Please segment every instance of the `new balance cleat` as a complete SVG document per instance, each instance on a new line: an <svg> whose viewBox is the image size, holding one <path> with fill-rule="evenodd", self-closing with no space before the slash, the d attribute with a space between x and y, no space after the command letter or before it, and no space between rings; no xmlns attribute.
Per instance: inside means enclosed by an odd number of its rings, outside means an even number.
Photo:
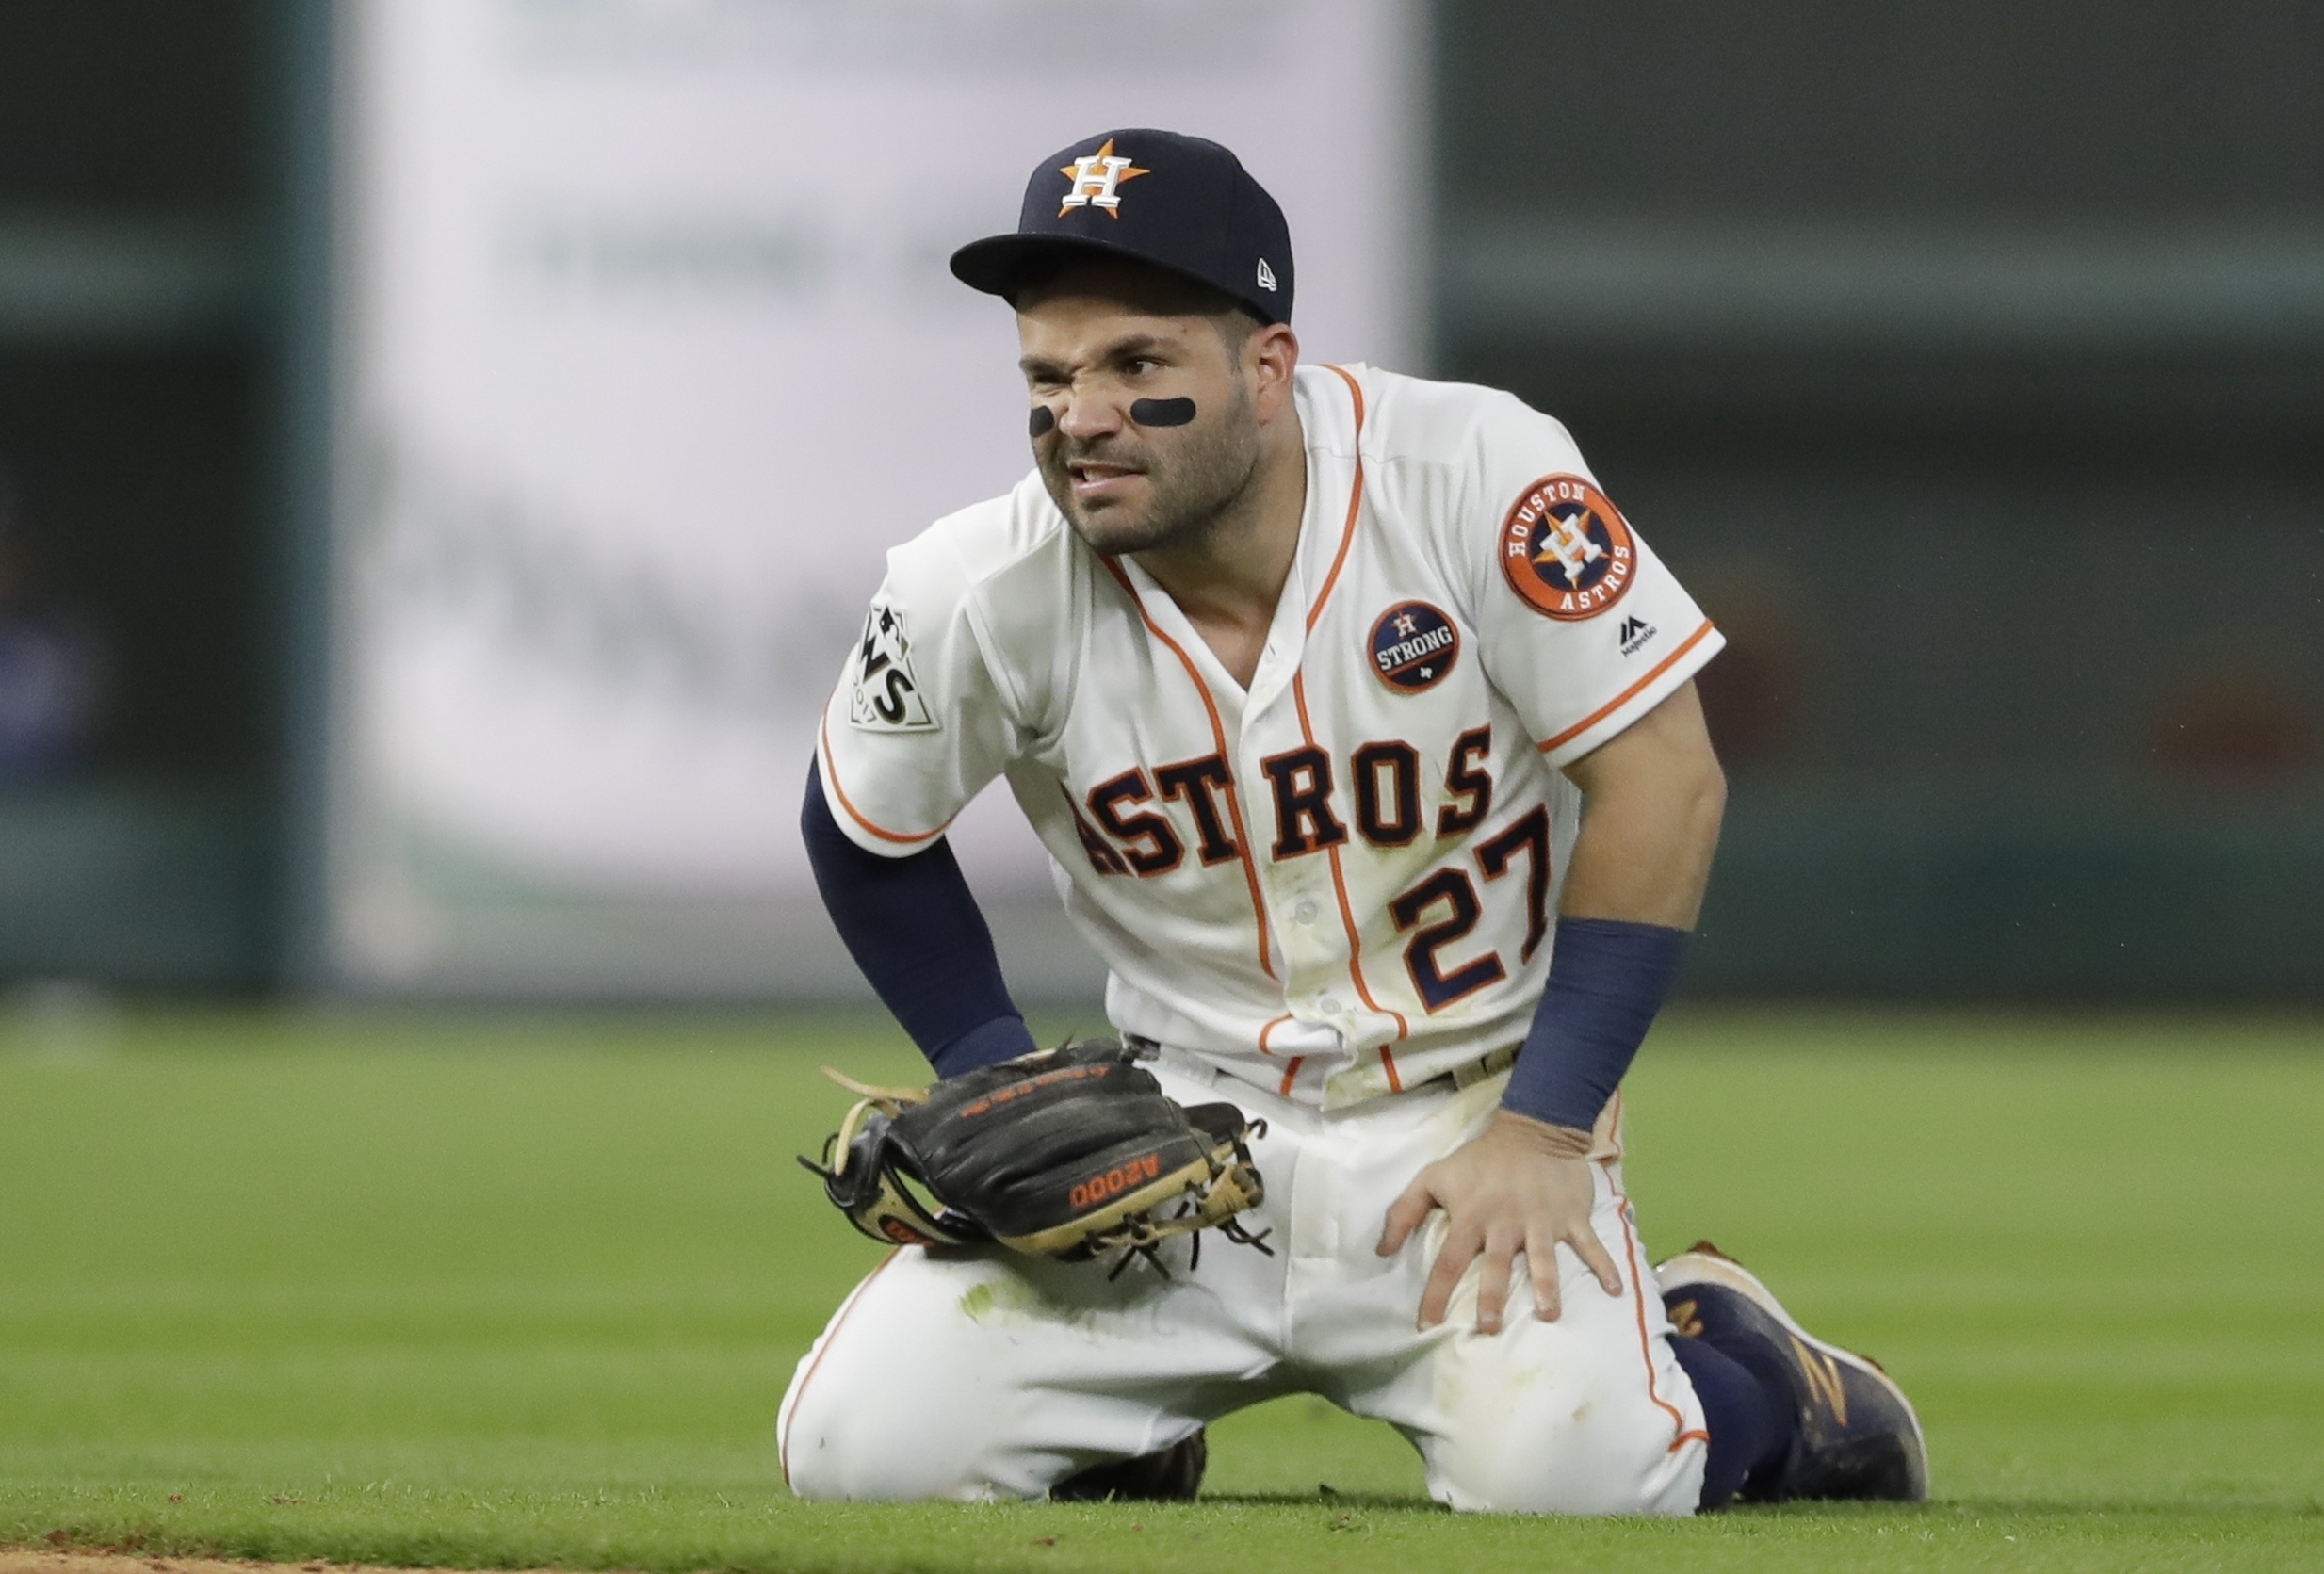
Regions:
<svg viewBox="0 0 2324 1574"><path fill-rule="evenodd" d="M1739 1501L1780 1501L1794 1499L1924 1501L1927 1494L1926 1445L1917 1416L1902 1389L1875 1361L1812 1337L1793 1319L1761 1280L1708 1241L1700 1241L1654 1268L1666 1311L1679 1338L1711 1337L1714 1345L1731 1352L1755 1342L1777 1359L1747 1364L1780 1368L1789 1382L1799 1419L1798 1436L1780 1464L1755 1473L1737 1494Z"/></svg>

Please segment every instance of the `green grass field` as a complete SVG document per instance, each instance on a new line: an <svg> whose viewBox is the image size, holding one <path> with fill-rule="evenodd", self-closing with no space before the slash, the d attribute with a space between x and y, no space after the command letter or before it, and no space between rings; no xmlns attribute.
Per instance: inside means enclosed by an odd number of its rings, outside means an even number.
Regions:
<svg viewBox="0 0 2324 1574"><path fill-rule="evenodd" d="M1455 1517L1430 1507L1402 1441L1309 1401L1277 1402L1216 1427L1206 1500L1191 1506L825 1506L790 1501L777 1480L771 1423L793 1362L876 1249L848 1232L790 1157L816 1144L845 1100L813 1072L825 1060L874 1077L912 1073L899 1038L867 1018L129 1014L90 1044L41 1047L0 1030L0 1545L60 1542L265 1558L643 1570L1647 1568L2247 1569L2324 1566L2324 1024L1701 1014L1666 1022L1633 1076L1631 1182L1650 1245L1666 1253L1704 1233L1765 1274L1814 1329L1878 1355L1916 1396L1930 1434L1937 1501L1922 1509L1759 1509L1669 1524Z"/></svg>

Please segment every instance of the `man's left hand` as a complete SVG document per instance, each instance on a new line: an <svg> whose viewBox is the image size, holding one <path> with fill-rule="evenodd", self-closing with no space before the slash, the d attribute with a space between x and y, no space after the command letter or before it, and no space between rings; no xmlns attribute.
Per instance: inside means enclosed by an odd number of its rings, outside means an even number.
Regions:
<svg viewBox="0 0 2324 1574"><path fill-rule="evenodd" d="M1422 1171L1388 1211L1377 1251L1382 1257L1394 1255L1435 1209L1445 1210L1448 1227L1422 1297L1418 1324L1424 1329L1443 1322L1456 1284L1472 1261L1483 1256L1476 1326L1482 1334L1500 1331L1517 1254L1524 1253L1533 1283L1536 1316L1552 1322L1561 1312L1555 1248L1562 1242L1572 1250L1610 1297L1622 1293L1621 1274L1591 1225L1595 1198L1587 1133L1550 1125L1502 1109L1483 1134Z"/></svg>

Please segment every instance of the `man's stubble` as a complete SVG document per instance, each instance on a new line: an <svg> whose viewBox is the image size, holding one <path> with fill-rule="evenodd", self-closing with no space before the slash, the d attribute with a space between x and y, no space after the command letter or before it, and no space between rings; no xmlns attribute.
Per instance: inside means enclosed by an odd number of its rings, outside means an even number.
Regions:
<svg viewBox="0 0 2324 1574"><path fill-rule="evenodd" d="M1261 446L1248 390L1237 381L1231 404L1213 417L1196 420L1172 441L1129 445L1118 436L1095 445L1078 446L1061 434L1038 459L1046 488L1078 534L1095 550L1111 557L1190 545L1212 530L1252 486L1260 467ZM1144 469L1149 491L1147 502L1133 513L1115 504L1084 510L1072 494L1068 465L1081 461L1136 464Z"/></svg>

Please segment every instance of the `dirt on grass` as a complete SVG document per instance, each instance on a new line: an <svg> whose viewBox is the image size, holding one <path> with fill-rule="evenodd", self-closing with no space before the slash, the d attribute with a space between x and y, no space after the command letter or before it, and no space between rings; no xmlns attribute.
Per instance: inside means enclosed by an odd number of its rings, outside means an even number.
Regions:
<svg viewBox="0 0 2324 1574"><path fill-rule="evenodd" d="M333 1564L318 1560L286 1564L66 1550L0 1550L0 1574L404 1574L366 1564ZM529 1570L522 1574L553 1574L544 1570ZM431 1574L460 1574L450 1570L435 1570Z"/></svg>

